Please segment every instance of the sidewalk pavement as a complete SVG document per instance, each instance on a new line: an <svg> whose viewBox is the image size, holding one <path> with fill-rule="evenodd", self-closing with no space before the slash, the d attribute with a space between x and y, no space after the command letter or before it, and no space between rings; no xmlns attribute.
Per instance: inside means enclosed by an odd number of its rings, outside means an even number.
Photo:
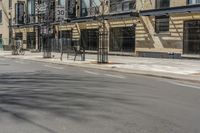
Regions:
<svg viewBox="0 0 200 133"><path fill-rule="evenodd" d="M97 55L91 54L87 54L86 57L86 61L81 61L80 62L80 57L77 57L79 60L75 61L73 60L74 56L70 56L70 59L67 60L67 56L68 55L64 54L63 59L63 61L60 61L60 54L58 53L52 53L53 58L49 59L44 59L43 57L43 53L34 53L28 52L27 51L25 55L11 55L11 52L0 51L0 56L8 58L26 59L27 60L38 61L52 63L67 65L83 67L90 68L95 68L105 70L122 72L136 74L153 76L160 77L168 78L172 79L185 80L200 82L200 60L177 59L171 59L149 58L138 57L120 56L109 56L109 64L98 64L96 63L97 59Z"/></svg>

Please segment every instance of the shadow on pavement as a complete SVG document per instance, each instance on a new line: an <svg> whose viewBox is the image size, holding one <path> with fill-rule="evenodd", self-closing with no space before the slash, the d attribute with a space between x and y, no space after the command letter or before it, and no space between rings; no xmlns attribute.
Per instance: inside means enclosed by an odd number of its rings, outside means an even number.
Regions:
<svg viewBox="0 0 200 133"><path fill-rule="evenodd" d="M105 92L104 93L104 89L94 89L97 88L105 88L106 86L101 84L97 79L90 77L79 77L68 75L53 74L49 72L38 72L34 73L8 73L0 75L0 112L9 114L12 118L20 122L26 122L33 125L43 129L51 133L55 133L54 131L48 128L37 123L32 120L33 116L28 113L33 110L38 111L42 111L47 112L57 117L60 117L72 120L76 122L90 122L96 119L108 119L112 120L115 119L105 112L109 112L109 106L114 102L120 103L126 102L126 99L122 99L117 95L110 95ZM108 80L104 82L109 82Z"/></svg>

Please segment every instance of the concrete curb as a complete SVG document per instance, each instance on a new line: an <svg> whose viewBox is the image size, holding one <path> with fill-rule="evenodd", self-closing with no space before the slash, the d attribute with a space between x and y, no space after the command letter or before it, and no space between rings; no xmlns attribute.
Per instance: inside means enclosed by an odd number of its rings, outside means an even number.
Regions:
<svg viewBox="0 0 200 133"><path fill-rule="evenodd" d="M13 59L26 60L39 62L43 62L51 64L58 64L62 65L73 66L85 68L96 69L107 71L120 72L122 73L133 74L147 76L163 78L170 79L185 81L197 82L198 84L200 81L200 76L195 76L179 74L173 74L162 72L145 71L137 70L124 69L120 68L116 68L106 67L102 65L104 64L97 65L99 64L87 64L89 63L81 64L75 63L57 62L58 61L53 62L49 61L44 59L45 60L35 59L21 58L10 56L3 56L1 57Z"/></svg>

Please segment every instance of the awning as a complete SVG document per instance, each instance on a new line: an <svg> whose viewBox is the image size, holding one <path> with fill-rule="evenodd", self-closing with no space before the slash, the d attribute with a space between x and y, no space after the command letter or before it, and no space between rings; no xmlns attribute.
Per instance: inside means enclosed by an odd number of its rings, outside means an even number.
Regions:
<svg viewBox="0 0 200 133"><path fill-rule="evenodd" d="M195 13L199 12L200 14L200 4L196 4L194 5L182 6L176 7L164 8L160 9L156 9L146 10L140 11L140 15L143 16L159 16L171 14L175 14L186 13Z"/></svg>

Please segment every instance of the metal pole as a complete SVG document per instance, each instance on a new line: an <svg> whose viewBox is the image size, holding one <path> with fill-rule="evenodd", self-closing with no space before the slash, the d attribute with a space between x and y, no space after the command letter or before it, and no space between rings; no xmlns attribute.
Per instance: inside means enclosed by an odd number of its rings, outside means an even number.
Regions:
<svg viewBox="0 0 200 133"><path fill-rule="evenodd" d="M45 39L46 37L47 40L45 42L44 57L45 58L51 58L51 51L50 36L50 29L51 31L50 23L50 19L51 11L50 6L51 8L51 2L53 1L49 0L51 1L46 0L45 2L47 5L45 16L46 18L45 22L46 20L45 24L47 32L46 35Z"/></svg>
<svg viewBox="0 0 200 133"><path fill-rule="evenodd" d="M62 22L60 22L59 31L60 32L59 35L60 33L59 37L60 35L59 39L61 50L62 53L62 43L63 45L62 40L62 32L61 28Z"/></svg>
<svg viewBox="0 0 200 133"><path fill-rule="evenodd" d="M100 35L99 49L98 52L98 58L97 56L98 63L102 64L103 63L108 63L108 51L107 38L106 40L107 36L105 21L105 15L104 17L105 13L105 0L100 1L102 2L102 12L101 14L102 20L101 22L103 30L102 28L99 35Z"/></svg>

